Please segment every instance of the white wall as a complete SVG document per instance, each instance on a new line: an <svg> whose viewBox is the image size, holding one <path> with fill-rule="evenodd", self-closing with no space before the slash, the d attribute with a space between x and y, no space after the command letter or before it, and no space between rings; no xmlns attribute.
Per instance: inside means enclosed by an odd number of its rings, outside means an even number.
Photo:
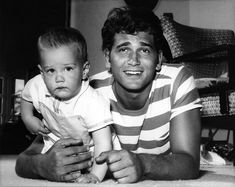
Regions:
<svg viewBox="0 0 235 187"><path fill-rule="evenodd" d="M158 16L165 12L172 12L174 15L174 19L179 22L184 24L193 26L198 27L208 28L221 29L230 29L235 31L235 0L160 0L157 6L154 10Z"/></svg>
<svg viewBox="0 0 235 187"><path fill-rule="evenodd" d="M108 13L113 7L117 7L125 5L124 1L122 0L72 0L71 3L71 26L79 29L83 34L87 41L88 48L88 52L89 60L91 64L90 74L93 74L101 71L105 69L104 66L104 59L103 54L101 48L102 43L101 38L101 29L103 25Z"/></svg>
<svg viewBox="0 0 235 187"><path fill-rule="evenodd" d="M230 29L235 31L235 1L233 0L190 0L190 5L189 9L190 15L190 23L188 24L198 27L218 28L223 29Z"/></svg>

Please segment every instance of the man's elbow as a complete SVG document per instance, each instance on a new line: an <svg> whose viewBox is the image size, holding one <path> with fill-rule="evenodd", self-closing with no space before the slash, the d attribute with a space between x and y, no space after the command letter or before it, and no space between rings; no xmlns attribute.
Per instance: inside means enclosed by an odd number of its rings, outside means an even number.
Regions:
<svg viewBox="0 0 235 187"><path fill-rule="evenodd" d="M22 156L22 153L18 155L15 166L15 171L18 176L23 177L24 177L22 169L22 165L21 161L22 157L21 159Z"/></svg>
<svg viewBox="0 0 235 187"><path fill-rule="evenodd" d="M189 155L187 155L188 158L184 160L184 163L182 164L186 164L185 169L182 173L181 179L185 180L196 179L199 177L200 173L200 159L196 159Z"/></svg>

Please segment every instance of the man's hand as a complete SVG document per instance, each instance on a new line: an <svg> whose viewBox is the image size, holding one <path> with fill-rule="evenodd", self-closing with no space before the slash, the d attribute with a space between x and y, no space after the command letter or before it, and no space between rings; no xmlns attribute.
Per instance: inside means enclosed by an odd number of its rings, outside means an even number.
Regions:
<svg viewBox="0 0 235 187"><path fill-rule="evenodd" d="M65 182L74 180L80 176L80 170L83 169L90 167L92 165L91 161L92 153L87 151L89 151L89 146L83 146L83 144L81 140L68 139L64 139L57 141L50 150L43 155L40 154L41 159L39 159L39 162L36 168L41 177L45 178L52 181L63 181Z"/></svg>
<svg viewBox="0 0 235 187"><path fill-rule="evenodd" d="M136 182L140 180L143 174L143 170L141 161L138 157L138 155L133 153L126 150L122 150L118 151L117 150L113 150L113 151L104 152L100 154L100 156L96 158L96 162L99 163L97 164L106 162L110 171L115 179L120 183L132 183Z"/></svg>

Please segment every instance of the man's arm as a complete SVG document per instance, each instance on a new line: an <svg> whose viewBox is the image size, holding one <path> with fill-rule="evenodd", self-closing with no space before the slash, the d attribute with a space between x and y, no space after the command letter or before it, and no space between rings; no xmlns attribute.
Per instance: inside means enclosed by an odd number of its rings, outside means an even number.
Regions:
<svg viewBox="0 0 235 187"><path fill-rule="evenodd" d="M108 165L109 169L113 174L114 178L116 178L118 182L123 183L129 183L136 182L142 179L163 180L167 180L190 179L197 178L199 174L200 152L200 139L201 135L200 114L199 109L194 109L183 113L177 116L171 120L170 131L170 138L171 150L172 154L166 155L140 154L135 154L125 150L118 151L104 152L96 161L101 162L106 161Z"/></svg>
<svg viewBox="0 0 235 187"><path fill-rule="evenodd" d="M154 179L174 180L181 179L188 179L197 178L199 174L200 154L200 143L201 133L200 116L199 109L195 109L186 112L172 119L170 127L170 138L171 150L172 154L159 156L155 158L150 156L140 154L139 157L142 163L146 163L143 166L144 170L144 174L147 178Z"/></svg>
<svg viewBox="0 0 235 187"><path fill-rule="evenodd" d="M37 167L33 166L33 157L36 157L36 155L39 155L43 147L43 143L42 138L41 136L37 136L30 146L23 152L18 155L16 162L15 170L17 174L18 175L22 177L29 178L41 178L39 174L38 175L36 171L32 171Z"/></svg>
<svg viewBox="0 0 235 187"><path fill-rule="evenodd" d="M90 160L92 156L90 152L86 152L89 150L89 146L83 146L81 140L67 139L62 139L56 142L49 151L44 154L40 153L43 147L43 143L42 136L38 136L30 146L23 152L18 156L16 163L15 169L17 174L22 177L28 178L32 178L36 179L43 178L53 181L70 181L75 179L80 176L80 170L91 166L91 162Z"/></svg>

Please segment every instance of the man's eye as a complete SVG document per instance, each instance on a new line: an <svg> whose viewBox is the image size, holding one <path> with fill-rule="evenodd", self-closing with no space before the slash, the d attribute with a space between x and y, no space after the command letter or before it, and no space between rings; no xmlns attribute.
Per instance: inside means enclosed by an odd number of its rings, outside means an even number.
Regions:
<svg viewBox="0 0 235 187"><path fill-rule="evenodd" d="M150 53L150 50L148 49L142 49L143 53Z"/></svg>
<svg viewBox="0 0 235 187"><path fill-rule="evenodd" d="M128 50L128 48L121 48L120 47L119 52L127 52Z"/></svg>

